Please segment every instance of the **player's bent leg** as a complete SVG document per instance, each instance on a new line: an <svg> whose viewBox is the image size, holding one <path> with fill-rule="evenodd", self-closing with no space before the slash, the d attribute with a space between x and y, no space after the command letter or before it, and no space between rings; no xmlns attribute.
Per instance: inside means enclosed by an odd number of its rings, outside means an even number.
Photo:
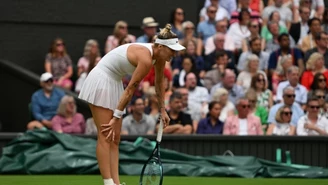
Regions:
<svg viewBox="0 0 328 185"><path fill-rule="evenodd" d="M122 118L121 118L118 123L118 124L115 128L115 136L114 140L111 144L110 147L110 151L111 159L110 164L112 177L114 181L117 185L120 185L119 174L119 147L121 136L120 136L122 124Z"/></svg>
<svg viewBox="0 0 328 185"><path fill-rule="evenodd" d="M113 113L111 110L96 106L92 105L89 105L90 108L93 116L93 118L97 128L97 138L96 155L99 167L100 172L104 180L104 185L114 185L111 173L111 169L110 164L111 162L110 157L111 159L110 150L110 143L106 141L106 137L101 133L101 124L107 124L111 120Z"/></svg>

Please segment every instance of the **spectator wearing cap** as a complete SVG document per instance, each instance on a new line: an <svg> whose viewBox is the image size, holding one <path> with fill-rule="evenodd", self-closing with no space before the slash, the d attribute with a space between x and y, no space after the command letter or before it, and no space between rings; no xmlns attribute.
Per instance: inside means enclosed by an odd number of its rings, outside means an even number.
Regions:
<svg viewBox="0 0 328 185"><path fill-rule="evenodd" d="M127 39L132 43L136 41L136 40L135 36L128 33L128 26L127 22L121 20L116 23L113 31L113 35L108 36L105 46L105 53L107 53L113 49L119 46L120 41L123 39Z"/></svg>
<svg viewBox="0 0 328 185"><path fill-rule="evenodd" d="M304 115L304 111L303 110L299 104L295 102L295 89L291 86L287 86L287 87L283 89L283 101L280 103L276 104L272 107L271 108L269 112L268 121L266 121L270 124L275 124L277 123L275 119L276 114L279 108L285 105L287 105L291 110L293 112L291 120L291 124L294 126L296 126L298 121L300 117Z"/></svg>
<svg viewBox="0 0 328 185"><path fill-rule="evenodd" d="M157 23L153 17L145 17L142 22L142 24L141 28L143 29L144 33L145 34L137 38L136 42L141 43L150 43L153 38L156 34L157 28L159 24Z"/></svg>
<svg viewBox="0 0 328 185"><path fill-rule="evenodd" d="M184 22L185 16L184 10L181 8L175 8L175 9L171 11L170 19L170 23L172 26L172 32L174 32L177 36L179 40L183 38L184 36L183 30L183 26L182 23Z"/></svg>
<svg viewBox="0 0 328 185"><path fill-rule="evenodd" d="M52 74L47 72L48 73L43 73L40 78L40 84L42 88L34 93L33 93L31 101L31 109L33 117L34 120L28 123L27 128L29 130L31 130L35 128L45 129L46 128L52 128L52 125L51 120L56 114L57 109L60 102L62 98L65 94L64 91L61 90L55 87L53 81L53 76Z"/></svg>

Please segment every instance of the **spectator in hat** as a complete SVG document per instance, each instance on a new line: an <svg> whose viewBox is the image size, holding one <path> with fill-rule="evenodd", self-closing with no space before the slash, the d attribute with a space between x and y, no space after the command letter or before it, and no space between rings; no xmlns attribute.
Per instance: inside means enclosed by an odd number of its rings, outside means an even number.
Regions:
<svg viewBox="0 0 328 185"><path fill-rule="evenodd" d="M27 128L29 130L36 128L44 129L52 127L51 120L56 114L57 109L60 102L62 98L65 94L64 91L61 90L55 87L53 81L53 75L50 73L46 72L41 75L40 80L41 89L37 91L32 95L31 106L33 118L34 120L28 123Z"/></svg>
<svg viewBox="0 0 328 185"><path fill-rule="evenodd" d="M151 42L151 41L155 35L157 30L156 31L158 24L153 17L145 17L142 22L142 24L141 28L143 29L144 33L145 34L137 38L136 42L141 43L147 43Z"/></svg>

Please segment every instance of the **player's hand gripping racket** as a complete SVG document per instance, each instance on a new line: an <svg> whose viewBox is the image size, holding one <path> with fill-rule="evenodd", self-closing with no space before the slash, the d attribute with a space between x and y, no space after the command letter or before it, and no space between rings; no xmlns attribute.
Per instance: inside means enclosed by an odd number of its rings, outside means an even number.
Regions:
<svg viewBox="0 0 328 185"><path fill-rule="evenodd" d="M162 185L163 179L163 168L160 157L160 145L162 137L163 131L163 122L161 118L160 120L156 142L156 146L151 155L143 167L141 173L139 185Z"/></svg>

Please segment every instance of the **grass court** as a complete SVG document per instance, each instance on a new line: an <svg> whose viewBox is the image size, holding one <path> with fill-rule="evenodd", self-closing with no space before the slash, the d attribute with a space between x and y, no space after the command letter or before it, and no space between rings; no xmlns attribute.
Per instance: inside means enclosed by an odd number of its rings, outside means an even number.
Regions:
<svg viewBox="0 0 328 185"><path fill-rule="evenodd" d="M163 185L286 185L328 185L328 179L274 179L262 178L256 179L234 178L224 178L202 177L179 177L165 176L164 179ZM0 185L102 185L103 183L100 175L0 175ZM126 183L128 185L138 185L139 180L139 176L121 176L121 181Z"/></svg>

